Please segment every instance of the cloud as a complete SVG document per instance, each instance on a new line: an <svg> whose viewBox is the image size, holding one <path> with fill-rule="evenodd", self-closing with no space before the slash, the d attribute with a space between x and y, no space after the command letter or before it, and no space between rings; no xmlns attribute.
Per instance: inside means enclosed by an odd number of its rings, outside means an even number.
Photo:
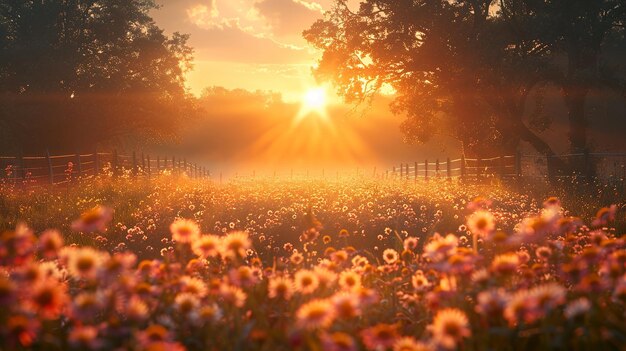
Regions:
<svg viewBox="0 0 626 351"><path fill-rule="evenodd" d="M211 0L206 4L198 4L194 5L187 9L187 15L189 20L194 24L198 26L207 26L211 24L219 15L219 11L216 5L215 0Z"/></svg>
<svg viewBox="0 0 626 351"><path fill-rule="evenodd" d="M300 36L302 32L323 15L323 9L321 5L315 2L311 2L302 0L262 0L255 2L254 7L259 14L267 23L271 27L274 34L280 37L293 36Z"/></svg>
<svg viewBox="0 0 626 351"><path fill-rule="evenodd" d="M221 22L206 26L192 34L192 43L196 49L196 55L198 59L204 60L236 62L261 64L302 63L312 62L315 56L306 49L280 43L272 39L255 33L252 28L242 27L237 19L228 19Z"/></svg>

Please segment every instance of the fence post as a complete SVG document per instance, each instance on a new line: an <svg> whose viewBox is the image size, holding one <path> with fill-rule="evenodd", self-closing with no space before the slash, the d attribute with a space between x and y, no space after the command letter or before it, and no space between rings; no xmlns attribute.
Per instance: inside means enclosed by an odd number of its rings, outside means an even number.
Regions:
<svg viewBox="0 0 626 351"><path fill-rule="evenodd" d="M418 177L418 163L416 160L414 163L414 180L417 181Z"/></svg>
<svg viewBox="0 0 626 351"><path fill-rule="evenodd" d="M26 179L26 172L24 160L22 152L20 152L18 158L18 162L20 170L21 177L23 181Z"/></svg>
<svg viewBox="0 0 626 351"><path fill-rule="evenodd" d="M440 177L440 164L439 159L436 159L435 172L435 177L438 178Z"/></svg>
<svg viewBox="0 0 626 351"><path fill-rule="evenodd" d="M114 177L118 175L118 156L117 151L118 150L114 149L112 155L112 163Z"/></svg>
<svg viewBox="0 0 626 351"><path fill-rule="evenodd" d="M172 174L177 174L177 169L175 160L175 156L173 156L172 159Z"/></svg>
<svg viewBox="0 0 626 351"><path fill-rule="evenodd" d="M136 151L133 151L132 155L132 159L133 165L132 163L133 171L133 175L136 176L138 175L138 164L137 160Z"/></svg>
<svg viewBox="0 0 626 351"><path fill-rule="evenodd" d="M78 171L78 177L82 177L82 167L81 156L79 152L77 152L76 155L76 159Z"/></svg>
<svg viewBox="0 0 626 351"><path fill-rule="evenodd" d="M141 165L142 171L142 175L145 175L146 171L146 160L145 155L142 151L141 158L142 160Z"/></svg>
<svg viewBox="0 0 626 351"><path fill-rule="evenodd" d="M48 169L49 179L50 184L54 184L54 176L52 164L52 160L51 159L49 150L47 148L46 153L46 157L48 165Z"/></svg>
<svg viewBox="0 0 626 351"><path fill-rule="evenodd" d="M151 178L151 160L149 155L147 155L147 164L146 162L147 167L145 168L147 168L147 172L148 178Z"/></svg>
<svg viewBox="0 0 626 351"><path fill-rule="evenodd" d="M522 174L521 159L521 153L518 149L516 152L515 159L515 172L517 177L520 178L521 178Z"/></svg>
<svg viewBox="0 0 626 351"><path fill-rule="evenodd" d="M451 164L450 159L451 158L447 157L446 166L446 172L448 180L452 179L451 178Z"/></svg>
<svg viewBox="0 0 626 351"><path fill-rule="evenodd" d="M462 182L465 178L466 172L466 163L465 156L463 153L461 156L461 176L461 177Z"/></svg>
<svg viewBox="0 0 626 351"><path fill-rule="evenodd" d="M427 180L428 178L428 161L426 158L425 163L425 167L424 169L425 175L424 179Z"/></svg>
<svg viewBox="0 0 626 351"><path fill-rule="evenodd" d="M402 162L400 165L400 179L403 179L404 166Z"/></svg>
<svg viewBox="0 0 626 351"><path fill-rule="evenodd" d="M100 171L99 160L98 150L96 148L94 151L94 176L95 176L99 175Z"/></svg>

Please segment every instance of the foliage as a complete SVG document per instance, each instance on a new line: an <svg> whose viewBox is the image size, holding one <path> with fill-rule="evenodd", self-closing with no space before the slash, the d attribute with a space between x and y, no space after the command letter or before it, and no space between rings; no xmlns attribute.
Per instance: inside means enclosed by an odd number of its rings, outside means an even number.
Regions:
<svg viewBox="0 0 626 351"><path fill-rule="evenodd" d="M192 115L193 106L184 86L184 72L190 68L192 50L186 43L189 36L177 33L168 38L148 14L157 5L151 0L122 1L118 0L51 0L37 1L3 0L0 4L0 123L7 128L12 140L4 139L2 147L30 148L39 152L47 147L64 150L93 148L94 144L138 133L146 137L171 136L179 122Z"/></svg>

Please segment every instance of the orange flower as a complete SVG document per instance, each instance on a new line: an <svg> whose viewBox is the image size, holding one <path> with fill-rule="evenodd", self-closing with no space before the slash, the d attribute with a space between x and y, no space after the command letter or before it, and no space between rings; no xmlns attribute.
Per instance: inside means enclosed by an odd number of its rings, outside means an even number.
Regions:
<svg viewBox="0 0 626 351"><path fill-rule="evenodd" d="M185 244L194 242L199 238L200 234L200 229L196 222L191 220L183 219L178 219L170 225L170 230L172 234L172 239L177 242Z"/></svg>
<svg viewBox="0 0 626 351"><path fill-rule="evenodd" d="M471 335L468 318L463 311L455 308L448 308L439 311L436 315L432 324L427 328L432 332L434 341L441 346L448 349L452 349L458 346L462 339Z"/></svg>
<svg viewBox="0 0 626 351"><path fill-rule="evenodd" d="M112 220L113 210L109 208L101 206L97 206L81 214L80 218L76 220L72 223L72 229L76 231L83 232L92 232L96 231L103 232L106 230L106 225Z"/></svg>

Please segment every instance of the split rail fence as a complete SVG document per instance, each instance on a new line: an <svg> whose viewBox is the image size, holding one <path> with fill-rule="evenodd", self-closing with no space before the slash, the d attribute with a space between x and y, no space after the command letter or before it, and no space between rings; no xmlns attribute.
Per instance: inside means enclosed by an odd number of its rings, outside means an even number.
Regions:
<svg viewBox="0 0 626 351"><path fill-rule="evenodd" d="M210 173L206 168L190 162L183 158L156 156L152 156L142 153L120 154L115 150L111 152L95 152L87 154L79 154L52 155L48 153L44 156L0 156L0 168L2 172L0 179L3 183L22 184L62 184L107 173L113 176L151 177L164 171L169 171L175 174L186 174L192 178L210 178Z"/></svg>

